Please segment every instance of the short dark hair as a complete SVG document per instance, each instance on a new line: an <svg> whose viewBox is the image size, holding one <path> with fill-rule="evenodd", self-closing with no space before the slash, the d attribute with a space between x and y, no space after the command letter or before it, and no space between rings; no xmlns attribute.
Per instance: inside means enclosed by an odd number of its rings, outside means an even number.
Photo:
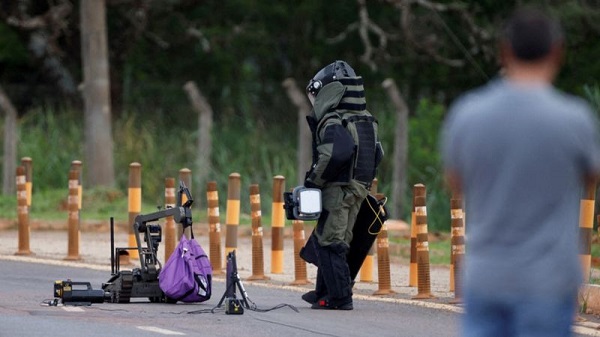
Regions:
<svg viewBox="0 0 600 337"><path fill-rule="evenodd" d="M525 61L535 61L546 57L554 46L563 42L564 37L558 20L551 18L539 9L528 7L524 7L516 10L506 23L502 32L502 38L511 48L513 53L517 59Z"/></svg>

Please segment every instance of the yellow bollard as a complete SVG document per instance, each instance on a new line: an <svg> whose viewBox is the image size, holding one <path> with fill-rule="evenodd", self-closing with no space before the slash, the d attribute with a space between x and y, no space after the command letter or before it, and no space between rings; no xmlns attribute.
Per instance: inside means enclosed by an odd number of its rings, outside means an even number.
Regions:
<svg viewBox="0 0 600 337"><path fill-rule="evenodd" d="M580 217L579 221L580 233L580 261L581 261L584 279L583 278L584 283L589 283L591 272L591 249L593 230L594 211L596 187L596 180L586 182L584 193L580 202Z"/></svg>
<svg viewBox="0 0 600 337"><path fill-rule="evenodd" d="M360 282L370 283L373 282L373 278L374 262L375 245L373 245L370 249L361 267L360 272Z"/></svg>
<svg viewBox="0 0 600 337"><path fill-rule="evenodd" d="M178 238L176 238L176 227L174 219L172 216L166 217L165 226L165 233L164 237L165 243L165 256L164 261L167 261L176 247ZM165 179L165 209L177 207L176 206L175 178L169 177Z"/></svg>
<svg viewBox="0 0 600 337"><path fill-rule="evenodd" d="M31 255L32 253L30 249L30 238L29 215L29 210L27 204L26 175L24 166L19 166L16 170L16 186L18 226L18 250L14 255Z"/></svg>
<svg viewBox="0 0 600 337"><path fill-rule="evenodd" d="M33 176L32 171L33 170L32 163L32 159L29 157L23 157L21 160L22 165L25 169L26 186L27 196L27 204L28 208L31 208L32 202L32 180Z"/></svg>
<svg viewBox="0 0 600 337"><path fill-rule="evenodd" d="M462 195L453 192L451 199L451 258L450 281L450 291L454 291L455 295L454 303L461 303L462 291L460 279L462 268L464 268L465 240L465 230L463 218L462 203Z"/></svg>
<svg viewBox="0 0 600 337"><path fill-rule="evenodd" d="M185 184L189 191L192 196L193 196L192 189L192 173L190 169L186 168L183 168L179 170L179 180L181 181ZM177 240L181 238L183 234L183 227L179 225L176 226L177 236L176 234ZM187 196L184 194L182 197L182 206L187 200ZM190 226L186 232L190 231L186 235L190 236L191 238L191 228ZM191 207L193 208L193 204Z"/></svg>
<svg viewBox="0 0 600 337"><path fill-rule="evenodd" d="M422 184L417 184L414 186L415 196L415 210L417 238L416 248L418 283L418 294L412 299L426 299L435 297L431 293L430 270L428 239L427 218L426 197L426 187Z"/></svg>
<svg viewBox="0 0 600 337"><path fill-rule="evenodd" d="M417 243L417 230L416 226L415 203L415 197L414 199L415 192L413 187L413 202L411 214L411 225L410 248L410 255L409 278L409 287L417 287L418 283L417 262L417 251L416 247Z"/></svg>
<svg viewBox="0 0 600 337"><path fill-rule="evenodd" d="M273 178L272 203L272 213L271 240L272 238L271 247L272 258L271 261L271 272L275 274L279 274L283 273L283 260L284 256L283 252L284 246L284 226L285 218L283 196L285 189L285 177L278 175Z"/></svg>
<svg viewBox="0 0 600 337"><path fill-rule="evenodd" d="M304 246L306 242L305 232L304 227L304 222L301 220L293 220L292 225L293 223L294 249L294 261L295 279L290 285L305 285L309 283L307 276L307 268L306 263L300 256L300 251Z"/></svg>
<svg viewBox="0 0 600 337"><path fill-rule="evenodd" d="M82 199L83 195L82 194L82 179L83 175L82 168L82 162L78 160L75 160L71 162L71 166L70 170L76 170L78 173L77 197L78 209L78 225L80 229L81 227L81 217Z"/></svg>
<svg viewBox="0 0 600 337"><path fill-rule="evenodd" d="M373 245L370 249L361 267L360 272L360 282L370 283L373 282L374 261L375 245Z"/></svg>
<svg viewBox="0 0 600 337"><path fill-rule="evenodd" d="M141 177L141 164L136 162L130 164L129 169L129 177L128 200L129 222L128 220L129 228L129 232L128 243L130 248L137 247L137 242L133 226L135 221L135 217L141 213L142 194ZM129 250L129 256L134 259L139 258L137 249Z"/></svg>
<svg viewBox="0 0 600 337"><path fill-rule="evenodd" d="M237 249L237 243L240 213L241 178L239 173L233 173L229 175L228 182L228 194L226 214L226 230L225 255Z"/></svg>
<svg viewBox="0 0 600 337"><path fill-rule="evenodd" d="M252 228L252 275L247 279L252 280L264 280L269 278L264 275L264 262L263 239L263 230L261 222L262 218L260 196L259 188L258 184L253 184L249 186L250 197Z"/></svg>
<svg viewBox="0 0 600 337"><path fill-rule="evenodd" d="M78 209L81 210L82 206L82 178L83 174L82 169L82 162L78 160L74 160L71 164L71 170L76 170L79 172L78 175Z"/></svg>
<svg viewBox="0 0 600 337"><path fill-rule="evenodd" d="M373 282L373 272L374 262L375 244L373 244L364 260L360 270L360 282L364 282L368 283ZM370 191L371 194L375 195L377 194L378 180L375 178L372 183Z"/></svg>
<svg viewBox="0 0 600 337"><path fill-rule="evenodd" d="M207 182L207 209L209 228L209 257L214 275L219 275L223 274L222 269L221 251L220 220L219 203L217 185L215 181Z"/></svg>
<svg viewBox="0 0 600 337"><path fill-rule="evenodd" d="M391 289L391 273L390 266L389 247L389 243L387 226L384 222L376 240L377 246L378 277L378 289L373 295L382 295L391 294L395 292ZM379 201L385 197L381 194L377 194L376 197Z"/></svg>
<svg viewBox="0 0 600 337"><path fill-rule="evenodd" d="M410 217L410 264L408 272L408 287L416 287L418 283L419 278L417 272L417 221L415 213L415 197L413 191L413 205Z"/></svg>
<svg viewBox="0 0 600 337"><path fill-rule="evenodd" d="M75 260L80 260L79 251L80 234L79 221L79 171L72 169L69 172L68 188L69 186L68 199L68 253L64 260L74 261Z"/></svg>

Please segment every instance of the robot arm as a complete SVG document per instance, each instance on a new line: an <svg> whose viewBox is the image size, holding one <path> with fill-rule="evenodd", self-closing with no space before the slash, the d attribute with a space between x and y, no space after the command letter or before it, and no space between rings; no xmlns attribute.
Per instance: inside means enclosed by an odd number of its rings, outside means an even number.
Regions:
<svg viewBox="0 0 600 337"><path fill-rule="evenodd" d="M148 214L140 215L136 216L135 220L135 224L140 232L145 231L145 227L146 223L156 221L160 219L168 217L172 215L176 223L180 223L181 219L185 217L185 211L184 207L177 207L173 208L169 208L152 213Z"/></svg>
<svg viewBox="0 0 600 337"><path fill-rule="evenodd" d="M183 182L180 182L180 186L177 201L177 207L169 208L148 214L139 215L135 218L133 226L141 265L143 270L150 274L157 274L156 264L159 262L156 257L156 253L158 249L158 244L161 240L161 232L160 225L151 225L147 223L171 216L173 217L175 222L181 224L184 230L192 225L191 205L194 203L190 192ZM140 232L144 234L144 239L148 246L147 249L142 247L139 236ZM186 195L186 201L182 204L183 195Z"/></svg>
<svg viewBox="0 0 600 337"><path fill-rule="evenodd" d="M134 226L137 226L139 231L141 232L145 231L145 227L146 223L154 221L171 216L173 216L175 222L183 225L184 228L192 225L191 206L194 201L189 190L181 180L177 200L177 206L173 208L169 208L148 214L140 215L136 216ZM186 201L182 204L184 194L186 197Z"/></svg>

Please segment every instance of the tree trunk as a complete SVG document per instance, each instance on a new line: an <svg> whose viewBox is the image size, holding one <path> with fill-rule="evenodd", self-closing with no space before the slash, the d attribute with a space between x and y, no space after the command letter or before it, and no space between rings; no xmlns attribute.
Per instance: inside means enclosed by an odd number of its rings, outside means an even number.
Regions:
<svg viewBox="0 0 600 337"><path fill-rule="evenodd" d="M111 118L109 67L107 46L105 0L82 0L80 10L83 77L83 94L85 110L84 114L86 171L87 185L92 186L112 186L114 181L113 146Z"/></svg>
<svg viewBox="0 0 600 337"><path fill-rule="evenodd" d="M391 198L392 202L389 208L392 215L400 218L404 209L406 186L407 188L407 171L408 137L408 117L409 113L407 105L393 79L389 78L382 82L382 86L386 91L396 110L396 121L393 159L393 166L392 189Z"/></svg>
<svg viewBox="0 0 600 337"><path fill-rule="evenodd" d="M4 111L5 115L4 126L4 144L2 160L3 164L3 176L2 193L5 195L9 195L16 192L15 183L15 177L17 157L17 112L10 100L1 87L0 88L0 110Z"/></svg>
<svg viewBox="0 0 600 337"><path fill-rule="evenodd" d="M297 121L298 146L297 153L297 181L299 185L303 184L305 176L304 173L307 171L311 164L311 153L312 139L310 131L306 122L306 116L310 114L311 106L306 95L298 87L295 80L290 77L282 82L282 85L286 90L288 96L294 105L298 108Z"/></svg>
<svg viewBox="0 0 600 337"><path fill-rule="evenodd" d="M211 160L212 148L212 136L213 114L212 108L206 98L200 91L194 81L189 81L183 87L188 96L193 108L198 114L198 148L196 162L197 164L198 178L200 186L204 186L208 181L208 175L212 168ZM202 198L197 198L197 200L202 200Z"/></svg>

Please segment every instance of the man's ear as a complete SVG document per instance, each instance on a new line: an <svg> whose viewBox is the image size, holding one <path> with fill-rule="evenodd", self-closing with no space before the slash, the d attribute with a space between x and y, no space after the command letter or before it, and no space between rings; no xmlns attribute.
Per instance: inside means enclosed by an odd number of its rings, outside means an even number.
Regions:
<svg viewBox="0 0 600 337"><path fill-rule="evenodd" d="M550 81L553 81L559 72L563 64L564 60L564 50L562 41L554 44L551 49L545 61L547 65L548 69L548 76Z"/></svg>
<svg viewBox="0 0 600 337"><path fill-rule="evenodd" d="M504 40L503 40L499 42L499 61L500 65L502 68L506 68L508 64L510 64L511 60L515 57L513 55L512 48L509 42Z"/></svg>
<svg viewBox="0 0 600 337"><path fill-rule="evenodd" d="M552 47L550 54L552 61L557 68L559 68L563 65L565 58L565 53L564 42L560 41L562 42L555 43Z"/></svg>

